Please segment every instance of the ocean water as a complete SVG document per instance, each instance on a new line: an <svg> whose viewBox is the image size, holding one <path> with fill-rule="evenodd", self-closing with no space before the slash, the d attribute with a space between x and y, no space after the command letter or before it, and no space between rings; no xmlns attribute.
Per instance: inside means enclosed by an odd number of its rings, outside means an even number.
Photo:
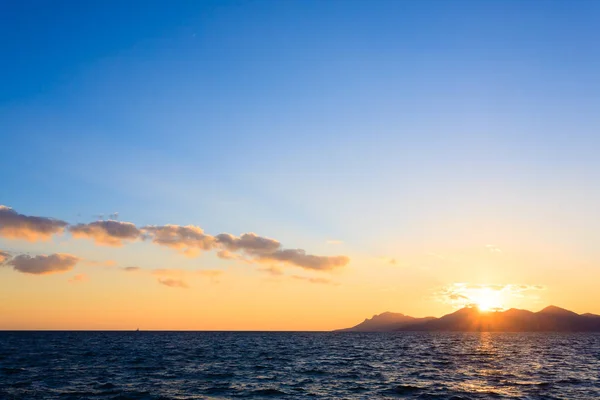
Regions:
<svg viewBox="0 0 600 400"><path fill-rule="evenodd" d="M241 332L0 332L0 399L217 399L240 398L294 398L363 399L385 398L448 399L600 399L600 334L502 333L320 333Z"/></svg>

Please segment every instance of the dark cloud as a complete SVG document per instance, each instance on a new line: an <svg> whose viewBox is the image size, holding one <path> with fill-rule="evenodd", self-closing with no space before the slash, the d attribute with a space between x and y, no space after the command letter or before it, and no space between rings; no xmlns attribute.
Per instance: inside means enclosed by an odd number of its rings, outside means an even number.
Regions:
<svg viewBox="0 0 600 400"><path fill-rule="evenodd" d="M329 270L347 265L351 259L345 256L319 256L307 254L303 249L287 249L285 250L281 250L268 254L259 256L260 259L266 261L279 261L289 263L306 269L319 270Z"/></svg>
<svg viewBox="0 0 600 400"><path fill-rule="evenodd" d="M245 233L238 237L227 233L219 234L215 236L207 235L200 227L190 226L167 225L163 226L149 226L141 228L155 243L179 250L190 256L196 255L199 250L221 249L217 252L217 256L223 259L238 259L243 258L235 253L242 253L250 258L246 261L273 262L280 262L314 270L328 270L343 266L349 262L349 258L345 256L319 256L307 254L303 249L281 249L281 243L274 239L260 236L254 233Z"/></svg>
<svg viewBox="0 0 600 400"><path fill-rule="evenodd" d="M69 230L75 238L88 238L93 240L97 244L111 246L122 246L125 242L135 240L141 237L141 232L133 223L110 220L105 221L97 221L85 224L79 224L69 227Z"/></svg>
<svg viewBox="0 0 600 400"><path fill-rule="evenodd" d="M344 256L319 256L307 254L303 249L281 249L281 243L277 240L260 236L254 233L245 233L238 237L225 233L215 236L217 242L226 248L227 253L219 255L222 258L227 258L233 252L242 252L250 256L257 261L267 261L271 262L276 261L290 264L308 269L319 270L329 270L337 267L344 266L349 262L349 258Z"/></svg>
<svg viewBox="0 0 600 400"><path fill-rule="evenodd" d="M174 225L164 225L162 226L146 226L141 229L153 240L151 241L156 244L172 248L182 252L190 256L197 254L201 250L212 250L215 246L215 239L212 235L205 234L201 228L191 225L186 226Z"/></svg>
<svg viewBox="0 0 600 400"><path fill-rule="evenodd" d="M204 232L200 227L191 225L183 226L179 225L145 226L139 229L132 223L113 220L100 220L89 223L81 223L69 226L66 222L42 217L31 217L22 215L5 206L0 206L0 236L29 239L27 240L46 239L53 234L62 232L67 226L74 238L88 238L100 245L121 246L130 241L150 239L155 244L175 249L189 256L195 256L201 251L217 250L217 256L223 259L236 259L248 262L267 262L291 265L307 269L323 271L345 266L350 260L345 256L322 256L307 254L303 249L284 249L279 241L252 233L245 233L239 236L223 233L213 236Z"/></svg>
<svg viewBox="0 0 600 400"><path fill-rule="evenodd" d="M6 206L0 205L0 236L11 239L22 239L30 241L43 240L48 240L54 234L62 233L68 224L64 221L44 217L28 216L18 213L11 208Z"/></svg>
<svg viewBox="0 0 600 400"><path fill-rule="evenodd" d="M158 278L158 283L169 287L178 288L189 288L189 287L186 282L183 281L183 280L167 278Z"/></svg>
<svg viewBox="0 0 600 400"><path fill-rule="evenodd" d="M270 254L280 249L281 245L279 241L257 235L254 233L248 233L242 234L239 238L230 234L224 233L218 235L215 237L218 243L222 245L228 250L234 252L243 251L251 255L255 255Z"/></svg>
<svg viewBox="0 0 600 400"><path fill-rule="evenodd" d="M4 264L13 267L14 270L24 273L40 275L66 272L72 270L80 259L80 258L69 254L61 253L56 253L58 254L33 256L25 255L19 255Z"/></svg>
<svg viewBox="0 0 600 400"><path fill-rule="evenodd" d="M141 268L136 266L132 266L128 267L122 267L121 269L126 272L136 272L141 270Z"/></svg>

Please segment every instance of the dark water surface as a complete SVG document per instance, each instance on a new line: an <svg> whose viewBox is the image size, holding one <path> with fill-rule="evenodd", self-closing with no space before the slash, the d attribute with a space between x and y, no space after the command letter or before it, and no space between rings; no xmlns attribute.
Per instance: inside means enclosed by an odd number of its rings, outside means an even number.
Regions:
<svg viewBox="0 0 600 400"><path fill-rule="evenodd" d="M460 399L600 399L600 334L494 333L337 333L182 332L0 332L0 399L212 399L235 398L337 398L360 399L383 398Z"/></svg>

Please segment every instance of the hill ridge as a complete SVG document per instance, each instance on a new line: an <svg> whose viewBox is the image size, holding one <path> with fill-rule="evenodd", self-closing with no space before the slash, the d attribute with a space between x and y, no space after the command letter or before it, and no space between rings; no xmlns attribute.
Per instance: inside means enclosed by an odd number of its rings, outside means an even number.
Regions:
<svg viewBox="0 0 600 400"><path fill-rule="evenodd" d="M551 305L537 312L513 308L503 311L484 312L474 307L466 307L438 318L433 317L417 318L400 313L386 311L349 328L336 330L336 332L380 332L403 331L454 331L477 332L485 331L496 332L600 332L600 316L588 313L580 315L572 311L559 307Z"/></svg>

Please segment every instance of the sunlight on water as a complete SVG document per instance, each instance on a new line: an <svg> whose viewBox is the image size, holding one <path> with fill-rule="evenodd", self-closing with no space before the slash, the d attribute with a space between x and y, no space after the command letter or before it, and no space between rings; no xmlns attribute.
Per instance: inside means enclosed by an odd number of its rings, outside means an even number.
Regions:
<svg viewBox="0 0 600 400"><path fill-rule="evenodd" d="M600 334L476 333L344 333L140 332L0 332L0 399L143 399L154 400L198 398L277 398L285 395L291 398L408 398L463 399L516 398L545 399L549 398L590 399L600 398Z"/></svg>

